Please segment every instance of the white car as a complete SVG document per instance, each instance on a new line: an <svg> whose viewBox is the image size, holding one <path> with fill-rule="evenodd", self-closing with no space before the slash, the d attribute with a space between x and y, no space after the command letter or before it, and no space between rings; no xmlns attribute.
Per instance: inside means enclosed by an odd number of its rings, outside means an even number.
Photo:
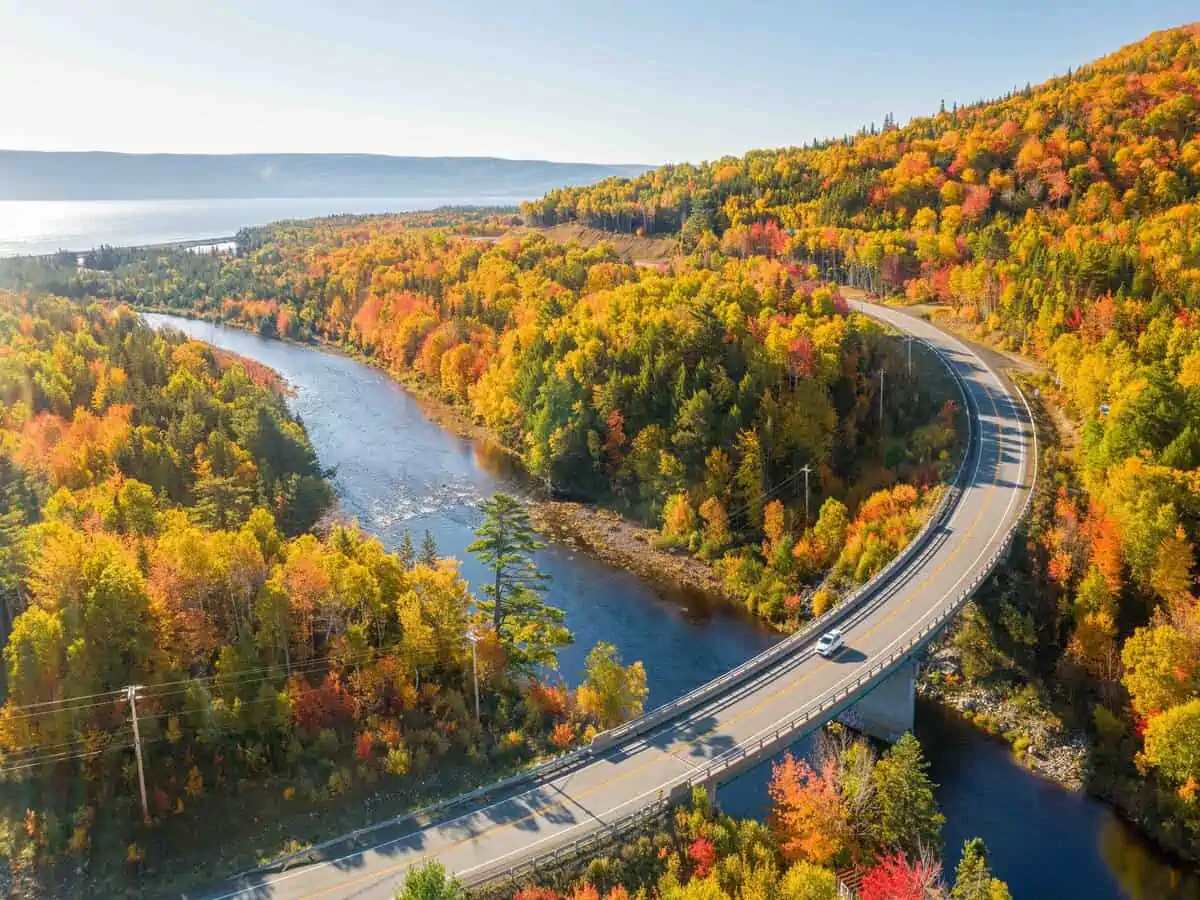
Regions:
<svg viewBox="0 0 1200 900"><path fill-rule="evenodd" d="M827 632L820 637L817 643L817 652L824 657L829 658L835 655L845 644L845 638L843 634L840 630L835 628Z"/></svg>

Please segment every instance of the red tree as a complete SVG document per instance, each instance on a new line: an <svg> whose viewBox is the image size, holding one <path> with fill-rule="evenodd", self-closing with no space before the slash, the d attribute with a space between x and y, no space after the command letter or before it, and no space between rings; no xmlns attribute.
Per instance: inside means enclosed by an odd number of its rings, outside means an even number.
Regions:
<svg viewBox="0 0 1200 900"><path fill-rule="evenodd" d="M690 845L688 853L694 865L694 874L701 879L709 874L716 859L716 851L712 842L704 838L698 838Z"/></svg>
<svg viewBox="0 0 1200 900"><path fill-rule="evenodd" d="M899 852L883 859L865 874L860 889L861 900L922 900L940 884L940 865L920 862L911 863Z"/></svg>

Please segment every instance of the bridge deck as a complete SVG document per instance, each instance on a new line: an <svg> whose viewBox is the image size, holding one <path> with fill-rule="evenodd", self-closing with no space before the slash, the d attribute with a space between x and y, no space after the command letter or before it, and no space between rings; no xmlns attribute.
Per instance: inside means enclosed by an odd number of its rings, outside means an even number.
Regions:
<svg viewBox="0 0 1200 900"><path fill-rule="evenodd" d="M666 795L713 760L737 747L752 747L799 711L856 683L877 664L908 644L925 626L961 600L962 592L989 569L989 558L1000 547L1023 508L1033 470L1032 429L1022 401L965 345L928 324L885 307L855 303L857 308L937 347L960 375L974 402L974 453L968 457L964 491L944 525L921 552L843 625L848 645L833 661L817 656L808 641L758 675L690 711L598 754L597 758L556 777L518 789L514 796L350 855L244 881L209 896L215 898L392 898L410 865L434 856L467 883L567 844ZM790 734L789 740L830 717L831 712Z"/></svg>

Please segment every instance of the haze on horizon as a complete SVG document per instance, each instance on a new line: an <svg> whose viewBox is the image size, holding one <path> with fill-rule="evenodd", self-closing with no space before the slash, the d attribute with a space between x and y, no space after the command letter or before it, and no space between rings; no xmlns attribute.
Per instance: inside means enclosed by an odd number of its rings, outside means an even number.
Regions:
<svg viewBox="0 0 1200 900"><path fill-rule="evenodd" d="M423 4L377 0L262 2L250 9L224 0L184 6L132 0L34 4L0 0L0 79L11 88L0 95L0 149L106 150L136 153L349 152L425 156L486 156L580 162L647 163L701 159L849 133L890 113L899 121L935 111L940 102L972 102L1063 72L1161 29L1195 19L1194 5L1179 1L1132 4L1103 0L1086 9L1019 0L977 9L937 0L922 7L878 7L867 0L803 5L775 0L755 5L617 2L567 9L548 2Z"/></svg>

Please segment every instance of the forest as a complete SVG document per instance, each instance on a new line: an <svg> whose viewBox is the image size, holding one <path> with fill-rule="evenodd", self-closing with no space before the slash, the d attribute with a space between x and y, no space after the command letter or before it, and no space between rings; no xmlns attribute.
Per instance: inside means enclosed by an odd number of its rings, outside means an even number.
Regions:
<svg viewBox="0 0 1200 900"><path fill-rule="evenodd" d="M956 462L958 410L951 387L924 371L909 384L901 344L846 307L841 285L912 304L952 329L1027 360L1044 450L1039 501L1010 565L976 598L951 637L967 684L1023 686L1089 738L1089 788L1113 800L1163 845L1200 860L1200 611L1195 554L1200 508L1200 25L1155 34L1090 64L992 101L945 105L935 114L804 147L768 150L552 192L521 210L528 224L581 223L613 231L677 235L680 255L668 266L638 267L607 248L555 244L538 235L506 236L512 216L470 213L289 223L242 232L234 256L206 258L180 251L100 251L84 259L18 260L0 265L0 281L24 291L60 293L75 302L9 298L6 320L21 374L7 379L4 551L24 575L4 586L9 621L29 617L29 651L6 652L10 682L43 697L26 658L54 658L82 692L113 690L124 660L73 657L68 636L78 619L54 611L79 603L38 573L46 558L143 574L114 580L112 590L144 592L147 615L177 615L154 601L176 531L189 529L226 546L258 544L269 583L286 576L293 542L336 568L343 557L371 571L372 542L348 527L322 538L306 533L326 500L316 466L255 372L185 343L131 359L113 336L130 315L85 305L95 299L215 318L286 339L324 341L363 354L399 377L465 409L517 451L551 492L602 502L658 527L663 544L711 560L745 607L786 629L829 607L847 587L870 576L904 545ZM262 667L286 646L232 585L219 608L172 635L152 657L165 673L177 672L190 649L257 628L253 661ZM370 601L352 611L291 621L287 648L303 657L303 634L353 640L376 625ZM22 847L50 847L88 807L62 789L54 821L25 823L13 832ZM448 658L434 676L440 695L463 701L461 657ZM224 767L253 766L245 750L197 763L202 793ZM151 424L130 391L169 392L173 399ZM221 412L252 386L268 413ZM185 801L180 763L163 781L167 805ZM448 570L399 563L398 586ZM248 695L211 689L208 702L225 711ZM293 741L255 736L252 745L285 756ZM191 435L201 455L182 461L178 435ZM150 641L134 620L122 640ZM94 478L95 463L127 477ZM61 455L27 449L66 443ZM109 537L81 542L86 527Z"/></svg>
<svg viewBox="0 0 1200 900"><path fill-rule="evenodd" d="M1011 900L1007 885L992 874L983 841L968 839L952 877L943 872L941 854L943 814L939 811L920 742L909 734L880 756L865 739L852 740L846 730L835 724L820 736L812 764L787 754L773 766L768 792L772 804L764 822L734 819L715 810L703 788L694 789L691 804L665 814L658 823L623 838L608 851L514 893L505 884L473 892L484 900L628 900L632 897L655 897L661 900L835 900L840 895L838 885L853 886L861 900ZM435 861L410 870L396 900L464 900L466 893Z"/></svg>
<svg viewBox="0 0 1200 900"><path fill-rule="evenodd" d="M521 504L502 494L487 501L473 554L502 571L479 599L429 540L392 551L331 512L333 494L301 424L288 415L281 385L271 371L172 333L155 333L126 306L85 305L62 298L0 293L0 459L4 701L0 719L0 846L21 889L113 894L132 884L165 886L156 878L213 879L214 850L246 845L274 855L313 827L310 811L327 817L386 788L404 802L457 788L562 751L640 711L647 690L641 663L625 667L613 647L601 643L588 657L586 681L574 691L552 676L555 650L572 640L559 611L544 605L529 555L540 546ZM473 709L470 684L477 672L483 701ZM234 852L224 865L254 863Z"/></svg>
<svg viewBox="0 0 1200 900"><path fill-rule="evenodd" d="M1031 526L1027 557L984 595L957 635L969 680L1042 684L1053 705L1092 735L1092 788L1114 799L1161 841L1193 859L1200 858L1200 629L1195 551L1200 514L1200 25L1157 33L1083 67L996 100L948 107L900 126L889 118L852 137L692 165L668 166L639 176L553 192L522 209L533 223L578 222L615 230L678 234L681 254L759 256L816 267L821 277L894 296L941 314L948 326L1033 360L1045 374L1037 386L1050 412L1041 425L1053 444L1044 462L1051 481Z"/></svg>
<svg viewBox="0 0 1200 900"><path fill-rule="evenodd" d="M272 336L327 341L362 354L399 378L463 408L518 454L552 494L601 502L661 529L661 544L713 561L730 594L752 612L786 629L836 604L841 593L880 570L914 534L957 462L963 418L957 389L941 367L850 310L835 286L815 280L812 266L758 256L697 258L665 270L632 266L608 248L556 244L539 235L503 237L504 217L465 218L453 229L421 217L285 223L243 233L236 256L205 260L187 252L127 251L74 266L8 267L13 283L220 319Z"/></svg>

